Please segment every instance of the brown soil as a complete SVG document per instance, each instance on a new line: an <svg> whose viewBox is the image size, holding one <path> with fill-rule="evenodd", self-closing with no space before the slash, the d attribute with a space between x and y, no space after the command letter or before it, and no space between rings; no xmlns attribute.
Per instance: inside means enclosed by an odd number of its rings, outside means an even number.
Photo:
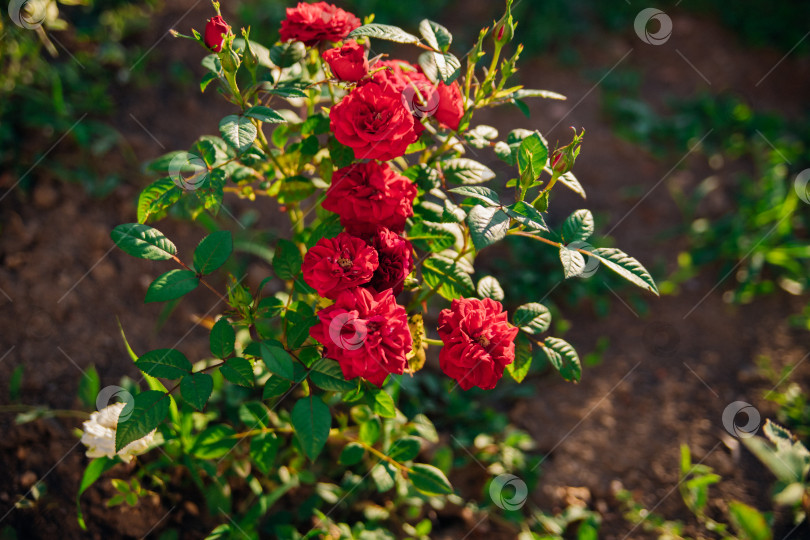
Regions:
<svg viewBox="0 0 810 540"><path fill-rule="evenodd" d="M650 300L649 317L640 319L617 299L607 319L598 319L586 308L565 313L574 325L567 337L583 354L592 349L598 336L609 336L610 346L599 366L586 369L580 385L567 384L556 377L535 378L536 397L520 402L511 413L512 422L533 434L539 451L548 455L533 501L546 510L559 509L577 498L603 513L603 538L646 538L624 521L612 491L620 484L657 512L693 523L678 494L678 446L688 443L696 461L704 460L725 478L713 492L713 511L732 498L769 510L770 475L727 434L720 420L725 406L736 399L752 403L766 419L775 410L762 396L773 385L758 374L754 361L767 355L777 367L797 365L791 377L806 387L810 381L810 362L804 362L810 343L807 333L790 329L784 319L801 308L800 300L777 294L743 307L727 306L720 296L731 284L725 282L703 299L720 278L709 269L683 287L681 295ZM215 297L203 290L181 303L158 335L153 324L160 307L141 304L149 279L165 270L163 265L134 259L110 247L109 230L117 224L134 220L134 199L147 179L136 177L104 201L89 199L81 189L35 171L32 192L13 191L0 201L0 279L3 331L0 335L0 385L5 405L9 378L15 366L24 365L23 402L58 408L77 407L76 392L81 371L93 363L99 371L103 386L117 383L121 375L138 376L124 350L115 319L119 318L136 352L180 342L189 358L205 355L207 332L195 326L192 317L219 308ZM661 242L661 233L682 220L664 185L674 179L689 187L709 174L702 159L690 156L656 188L677 160L660 163L637 147L615 137L600 112L600 91L582 69L563 68L550 58L523 64L525 85L558 91L569 96L568 102L533 102L531 122L515 111L483 114L476 120L508 129L515 126L536 127L551 141L568 139L568 125L585 126L588 134L576 171L589 193L587 207L610 216L609 231L641 198L625 196L627 187L641 187L632 193L652 191L612 233L621 247L648 265L673 270L680 243ZM621 65L644 72L643 98L657 105L668 94L686 98L701 90L732 91L747 98L757 108L800 114L810 87L810 62L787 57L759 87L754 84L783 57L781 52L747 50L717 24L684 15L673 16L675 34L665 46L646 46L631 32L582 45L583 68L609 68L632 49ZM12 415L0 415L0 527L11 526L21 538L85 538L75 523L75 495L86 459L73 431L79 420L50 419L17 426ZM118 92L118 127L141 161L160 155L166 149L185 148L201 133L215 133L218 119L229 109L213 95L202 96L161 76L150 87ZM200 517L201 501L150 500L136 508L105 509L103 503L113 492L108 480L102 480L82 498L92 538L125 538L156 534L168 528L181 528L188 539L202 537L217 521ZM199 78L199 51L189 42L167 40L152 52L156 59L184 62ZM499 525L461 514L460 524L441 532L444 538L461 538L475 525L470 538L509 537ZM162 226L183 253L190 253L202 232L184 225L166 221ZM142 40L153 44L188 7L172 5ZM13 508L39 479L47 492L34 509ZM564 195L554 202L560 215L579 204L575 197ZM206 5L193 10L180 28L207 17ZM710 86L677 54L676 49L710 80ZM147 127L159 144L129 116ZM733 191L733 177L722 178ZM68 144L56 151L64 158ZM15 182L5 177L3 188Z"/></svg>

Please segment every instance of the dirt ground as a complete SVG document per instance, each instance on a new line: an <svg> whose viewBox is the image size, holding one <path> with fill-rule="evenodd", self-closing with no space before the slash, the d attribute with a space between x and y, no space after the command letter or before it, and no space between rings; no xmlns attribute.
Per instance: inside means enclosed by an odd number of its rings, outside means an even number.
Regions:
<svg viewBox="0 0 810 540"><path fill-rule="evenodd" d="M728 281L713 289L721 277L709 269L685 285L680 295L649 300L649 316L640 318L617 298L608 318L598 319L587 306L565 314L574 327L566 336L583 354L592 350L599 336L609 336L610 345L600 365L585 369L581 383L573 386L557 377L535 378L536 396L519 403L509 415L515 424L533 434L539 451L548 455L533 501L546 510L561 509L573 499L582 499L605 516L600 538L648 538L623 520L612 490L621 485L658 513L692 522L677 492L679 443L689 444L694 458L713 467L725 480L714 489L713 510L732 498L769 510L770 475L722 428L721 415L727 404L739 400L753 404L765 419L775 411L762 395L773 385L757 372L755 361L765 355L776 367L797 366L790 378L810 385L810 335L787 326L786 317L801 310L802 300L778 294L745 306L730 306L721 300ZM23 402L57 408L75 408L78 380L86 366L96 365L104 387L137 372L125 354L115 320L119 318L136 352L181 342L188 357L205 354L208 332L195 326L192 317L219 308L216 298L203 289L181 304L158 335L152 323L160 307L141 304L149 280L167 268L163 264L137 260L113 249L108 232L117 224L136 220L133 201L147 179L138 175L104 201L89 199L79 187L62 183L36 170L32 192L13 191L0 199L0 325L0 405L8 404L8 381L14 367L24 365ZM568 139L568 125L587 128L586 141L575 171L589 193L587 208L611 216L606 228L622 248L652 268L674 269L677 252L685 246L662 240L662 233L682 219L665 186L670 180L692 187L709 174L703 158L691 156L661 163L635 146L616 137L600 111L600 88L587 73L594 68L631 67L644 73L642 98L659 106L665 96L689 97L700 91L732 92L750 101L755 108L801 115L810 89L810 61L787 56L759 86L755 85L784 55L776 50L751 51L714 22L676 13L673 38L664 46L647 46L630 31L583 44L580 53L586 65L571 69L550 58L532 59L522 65L525 86L550 89L568 95L567 102L533 101L531 122L515 111L481 114L477 121L497 126L538 128L550 141ZM112 494L109 482L101 481L82 498L91 533L81 534L75 521L75 495L86 460L74 432L79 420L47 419L17 427L12 414L0 414L0 529L10 524L21 538L130 538L181 527L188 538L201 537L213 523L201 521L196 501L152 501L139 507L106 510L101 503ZM118 125L140 161L190 145L198 134L217 132L217 122L228 108L215 97L156 77L157 85L133 90L113 87L120 109ZM185 63L199 77L198 52L189 42L167 40L151 54ZM200 231L167 221L160 225L187 255L199 239ZM185 12L190 2L168 8L142 42L153 43ZM13 508L39 479L47 493L34 510ZM497 538L498 526L484 519L468 538ZM574 196L562 195L553 210L564 216L578 204ZM208 6L195 8L184 25L205 19ZM788 528L778 538L808 538L806 527L787 536ZM468 530L455 526L442 537L461 538ZM734 191L733 178L720 172L725 188ZM0 175L0 187L7 189L16 179ZM58 154L69 153L68 143Z"/></svg>

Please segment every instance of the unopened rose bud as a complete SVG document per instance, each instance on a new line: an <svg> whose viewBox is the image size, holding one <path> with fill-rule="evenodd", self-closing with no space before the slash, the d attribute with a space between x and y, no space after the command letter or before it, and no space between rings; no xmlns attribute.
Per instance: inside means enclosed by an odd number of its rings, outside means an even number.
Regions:
<svg viewBox="0 0 810 540"><path fill-rule="evenodd" d="M554 172L559 175L564 174L572 170L576 159L580 151L582 139L584 136L584 130L578 135L574 129L575 134L572 142L565 146L556 150L553 155L551 161L551 166Z"/></svg>
<svg viewBox="0 0 810 540"><path fill-rule="evenodd" d="M224 36L230 33L231 28L219 14L208 21L205 28L204 39L205 45L211 50L215 52L221 52L224 39Z"/></svg>
<svg viewBox="0 0 810 540"><path fill-rule="evenodd" d="M501 46L511 41L513 37L516 26L511 13L511 1L507 5L507 10L503 17L496 24L493 29L493 37L496 44Z"/></svg>

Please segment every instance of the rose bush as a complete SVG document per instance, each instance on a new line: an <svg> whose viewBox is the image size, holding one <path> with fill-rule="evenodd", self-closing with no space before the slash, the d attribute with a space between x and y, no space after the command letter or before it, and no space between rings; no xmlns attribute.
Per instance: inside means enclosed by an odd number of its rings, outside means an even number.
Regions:
<svg viewBox="0 0 810 540"><path fill-rule="evenodd" d="M223 20L212 21L213 31L185 36L218 53L206 56L202 91L213 85L235 107L222 121L217 135L203 135L189 151L176 151L152 161L147 168L163 176L142 190L137 207L138 222L120 225L110 233L116 245L132 256L180 265L153 280L144 300L171 305L202 287L225 307L216 317L201 315L198 325L209 330L210 356L189 360L177 346L137 354L128 348L148 390L132 386L131 413L118 419L114 452L157 431L154 440L173 463L181 463L203 495L211 515L239 515L216 529L222 536L237 531L281 537L346 534L324 506L343 501L367 482L408 508L428 497L452 496L453 490L437 455L425 450L440 441L429 419L418 411L407 416L397 407L404 378L421 378L421 370L443 372L447 391L496 388L506 372L519 384L534 367L551 366L569 381L581 377L580 357L568 342L550 335L551 313L541 302L511 306L496 278L476 271L477 256L510 234L526 237L558 251L564 279L590 276L596 263L657 294L652 277L637 260L614 248L598 248L585 243L594 232L593 216L579 209L553 230L546 223L552 190L561 186L584 196L584 189L571 172L583 139L579 132L568 145L553 151L538 130L515 129L504 135L491 126L472 124L477 110L510 104L526 112L525 98L563 96L510 83L522 46L505 56L516 26L507 0L507 11L491 32L485 28L463 60L451 53L452 37L447 28L426 19L419 26L420 37L393 26L368 22L327 3L297 4L281 23L279 42L268 48L251 40L247 28L237 37ZM168 217L196 221L211 230L187 258L162 232L146 224ZM233 197L254 201L261 212L288 216L291 227L272 234L250 230L251 220L226 210ZM367 59L366 50L375 39L414 45L419 65L400 59ZM295 501L308 500L298 518L271 513L272 506L292 490ZM119 459L107 452L88 466L83 490ZM245 266L255 256L268 276L258 284L245 281ZM500 178L481 160L498 159L514 169L514 177ZM249 504L231 500L233 487L253 494ZM225 291L211 275L222 268L228 278ZM478 63L486 57L490 67L482 72ZM161 475L161 466L153 466L148 474Z"/></svg>

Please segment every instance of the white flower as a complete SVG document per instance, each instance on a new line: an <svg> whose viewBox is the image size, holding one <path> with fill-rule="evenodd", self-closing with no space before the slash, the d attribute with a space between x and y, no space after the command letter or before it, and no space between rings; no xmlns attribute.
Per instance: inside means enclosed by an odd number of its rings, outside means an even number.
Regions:
<svg viewBox="0 0 810 540"><path fill-rule="evenodd" d="M88 449L86 455L91 458L106 457L112 458L116 455L115 448L115 443L117 424L119 417L125 406L125 403L117 402L91 414L90 419L83 423L83 433L81 441ZM155 429L142 438L132 442L119 451L117 455L125 462L130 462L133 456L144 453L154 441Z"/></svg>

